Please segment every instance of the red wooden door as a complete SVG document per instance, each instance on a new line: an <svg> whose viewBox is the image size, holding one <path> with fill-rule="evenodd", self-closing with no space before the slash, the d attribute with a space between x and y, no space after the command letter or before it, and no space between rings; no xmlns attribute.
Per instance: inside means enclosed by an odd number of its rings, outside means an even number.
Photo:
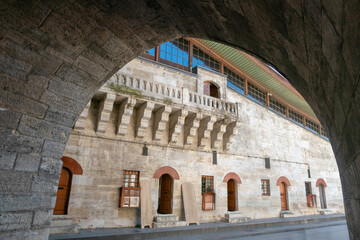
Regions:
<svg viewBox="0 0 360 240"><path fill-rule="evenodd" d="M67 210L69 198L72 174L71 173L68 169L63 167L61 171L61 172L58 189L57 194L56 202L54 210L54 215L65 214L67 214Z"/></svg>
<svg viewBox="0 0 360 240"><path fill-rule="evenodd" d="M227 182L228 198L228 211L236 211L236 184L234 180L232 179L231 179Z"/></svg>
<svg viewBox="0 0 360 240"><path fill-rule="evenodd" d="M164 214L171 214L172 212L172 178L167 174L163 174L161 178L161 190L159 204L159 208L158 212Z"/></svg>
<svg viewBox="0 0 360 240"><path fill-rule="evenodd" d="M280 185L280 189L281 205L281 210L287 210L287 200L286 187L285 183L282 182Z"/></svg>

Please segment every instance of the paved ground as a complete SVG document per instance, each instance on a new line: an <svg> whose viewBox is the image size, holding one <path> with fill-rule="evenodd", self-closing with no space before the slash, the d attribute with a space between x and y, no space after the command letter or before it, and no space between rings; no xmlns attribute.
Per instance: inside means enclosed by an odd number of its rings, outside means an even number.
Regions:
<svg viewBox="0 0 360 240"><path fill-rule="evenodd" d="M176 227L157 229L122 228L116 229L107 229L83 230L76 234L51 235L49 239L54 240L67 239L76 240L81 239L96 240L143 239L176 240L195 240L193 239L206 240L231 239L254 240L260 239L279 240L285 239L288 240L294 239L298 240L302 239L321 240L330 240L334 239L339 240L345 240L349 239L344 214L332 214L330 215L316 215L285 218L255 219L248 222L238 223L227 223L223 222L205 223L199 225L192 225L184 227Z"/></svg>
<svg viewBox="0 0 360 240"><path fill-rule="evenodd" d="M257 229L251 230L246 230L227 232L207 234L198 234L185 237L184 236L178 237L174 237L152 238L152 240L195 240L218 240L222 239L243 240L349 240L347 225L345 219L340 221L332 221L325 223L312 223L289 226L278 227ZM249 235L255 235L253 236L247 236Z"/></svg>

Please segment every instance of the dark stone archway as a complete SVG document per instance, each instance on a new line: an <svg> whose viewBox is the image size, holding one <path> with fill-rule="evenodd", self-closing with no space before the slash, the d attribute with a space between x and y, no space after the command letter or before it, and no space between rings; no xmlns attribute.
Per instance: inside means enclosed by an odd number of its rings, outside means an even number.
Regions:
<svg viewBox="0 0 360 240"><path fill-rule="evenodd" d="M0 133L0 237L7 239L46 239L56 195L55 191L61 167L61 157L72 126L94 92L114 73L125 64L145 50L168 40L183 36L203 38L221 42L244 50L277 67L306 99L329 134L341 175L347 217L351 239L360 239L360 231L357 226L360 221L360 113L359 74L360 52L360 27L359 16L360 2L356 0L342 1L292 1L201 1L196 0L174 1L161 0L147 1L47 1L8 1L0 1Z"/></svg>

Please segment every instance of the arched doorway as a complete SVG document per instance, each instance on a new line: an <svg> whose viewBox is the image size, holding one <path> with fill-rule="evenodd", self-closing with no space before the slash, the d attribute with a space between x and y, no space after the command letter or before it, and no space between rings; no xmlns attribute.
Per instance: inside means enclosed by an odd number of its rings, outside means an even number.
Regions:
<svg viewBox="0 0 360 240"><path fill-rule="evenodd" d="M236 183L234 179L229 179L227 183L228 201L228 211L235 211L237 210L236 197Z"/></svg>
<svg viewBox="0 0 360 240"><path fill-rule="evenodd" d="M207 81L205 82L204 83L204 94L215 98L219 98L219 89L214 83Z"/></svg>
<svg viewBox="0 0 360 240"><path fill-rule="evenodd" d="M327 186L326 182L323 180L325 179L319 178L316 183L316 187L319 187L319 193L320 203L321 209L327 209L327 205L326 198L325 189Z"/></svg>
<svg viewBox="0 0 360 240"><path fill-rule="evenodd" d="M227 174L226 174L223 180L223 182L226 182L227 184L228 211L236 211L238 207L237 204L237 193L238 189L237 188L237 184L241 184L242 183L240 178L235 172L231 172Z"/></svg>
<svg viewBox="0 0 360 240"><path fill-rule="evenodd" d="M319 185L319 193L320 201L321 209L327 209L326 197L325 192L325 187L321 182Z"/></svg>
<svg viewBox="0 0 360 240"><path fill-rule="evenodd" d="M160 177L159 184L159 202L158 213L163 214L171 214L172 212L172 199L173 185L173 181L172 177L168 174L164 174Z"/></svg>
<svg viewBox="0 0 360 240"><path fill-rule="evenodd" d="M63 156L61 160L63 161L63 166L61 172L58 186L57 195L55 206L53 214L56 215L60 215L67 214L68 210L68 206L70 194L72 178L73 174L76 175L81 175L83 174L83 170L81 166L77 161L72 158L65 156Z"/></svg>
<svg viewBox="0 0 360 240"><path fill-rule="evenodd" d="M281 182L280 185L280 191L281 205L281 209L282 211L287 210L288 210L287 191L287 187L285 182Z"/></svg>
<svg viewBox="0 0 360 240"><path fill-rule="evenodd" d="M71 171L67 168L66 167L62 167L62 168L59 181L55 206L53 214L56 215L60 215L67 214L70 191L71 185L72 175Z"/></svg>
<svg viewBox="0 0 360 240"><path fill-rule="evenodd" d="M290 186L290 182L289 181L286 177L282 176L277 180L277 186L281 187L280 188L280 193L281 207L281 211L284 211L289 210L289 206L288 191L288 187Z"/></svg>

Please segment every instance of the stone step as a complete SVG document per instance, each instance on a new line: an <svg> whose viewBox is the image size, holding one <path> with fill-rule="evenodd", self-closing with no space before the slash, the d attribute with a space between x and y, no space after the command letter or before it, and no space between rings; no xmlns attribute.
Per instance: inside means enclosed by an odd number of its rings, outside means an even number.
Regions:
<svg viewBox="0 0 360 240"><path fill-rule="evenodd" d="M240 217L236 218L225 218L225 222L232 223L246 222L250 220L250 218L248 217Z"/></svg>
<svg viewBox="0 0 360 240"><path fill-rule="evenodd" d="M280 217L283 218L295 217L294 213L291 212L287 210L288 211L281 211L280 213Z"/></svg>
<svg viewBox="0 0 360 240"><path fill-rule="evenodd" d="M171 221L167 222L153 222L153 226L154 230L156 228L162 228L173 227L177 227L186 226L186 221Z"/></svg>
<svg viewBox="0 0 360 240"><path fill-rule="evenodd" d="M245 215L241 213L236 212L234 213L227 213L225 214L225 218L229 219L232 218L241 218L246 217Z"/></svg>
<svg viewBox="0 0 360 240"><path fill-rule="evenodd" d="M154 222L160 223L165 222L175 222L179 221L179 220L178 216L174 216L176 215L168 214L170 215L159 215L154 217Z"/></svg>
<svg viewBox="0 0 360 240"><path fill-rule="evenodd" d="M53 219L51 222L51 226L50 224L51 228L53 225L54 227L57 226L67 226L72 225L72 219Z"/></svg>
<svg viewBox="0 0 360 240"><path fill-rule="evenodd" d="M78 227L76 224L70 224L72 225L60 226L51 226L50 229L50 234L64 234L64 233L68 234L73 233L77 233L79 232Z"/></svg>
<svg viewBox="0 0 360 240"><path fill-rule="evenodd" d="M332 214L332 210L328 209L321 209L317 211L322 215L325 215Z"/></svg>

